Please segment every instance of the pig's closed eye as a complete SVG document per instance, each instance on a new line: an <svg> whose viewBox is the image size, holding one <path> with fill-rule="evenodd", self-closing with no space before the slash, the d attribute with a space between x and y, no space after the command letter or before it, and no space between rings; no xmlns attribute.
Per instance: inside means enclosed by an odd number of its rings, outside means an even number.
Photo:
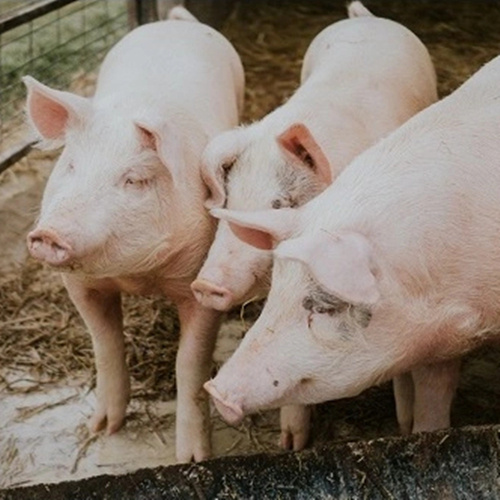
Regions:
<svg viewBox="0 0 500 500"><path fill-rule="evenodd" d="M151 182L151 178L137 178L127 177L125 180L124 184L126 188L130 188L141 189L148 187Z"/></svg>
<svg viewBox="0 0 500 500"><path fill-rule="evenodd" d="M284 197L274 199L271 203L271 207L274 209L277 209L291 207L293 208L297 206L297 204L295 200L289 195L282 196Z"/></svg>

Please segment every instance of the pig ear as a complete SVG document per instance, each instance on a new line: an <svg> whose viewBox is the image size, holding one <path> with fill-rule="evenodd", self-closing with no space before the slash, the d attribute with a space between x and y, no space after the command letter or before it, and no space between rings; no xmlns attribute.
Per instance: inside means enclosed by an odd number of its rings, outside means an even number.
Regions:
<svg viewBox="0 0 500 500"><path fill-rule="evenodd" d="M276 139L278 144L285 153L292 156L294 160L299 162L312 171L325 183L329 185L332 181L331 166L327 158L307 127L302 123L297 123L292 125Z"/></svg>
<svg viewBox="0 0 500 500"><path fill-rule="evenodd" d="M301 261L306 265L316 281L331 293L348 302L356 304L360 303L370 305L376 303L380 297L375 277L372 271L372 249L368 240L361 234L352 232L339 235L329 233L323 230L314 234L284 241L277 247L274 253L277 257Z"/></svg>
<svg viewBox="0 0 500 500"><path fill-rule="evenodd" d="M51 141L56 141L63 140L68 124L81 120L90 109L90 105L87 99L68 92L65 92L52 89L42 84L30 76L26 76L22 79L26 86L28 91L27 102L27 112L29 119L34 127L43 139Z"/></svg>
<svg viewBox="0 0 500 500"><path fill-rule="evenodd" d="M274 247L276 243L290 236L299 224L298 210L289 208L284 209L256 211L241 211L221 209L213 209L209 212L215 217L228 222L231 229L236 236L244 242L259 249L266 250L270 250Z"/></svg>
<svg viewBox="0 0 500 500"><path fill-rule="evenodd" d="M224 206L226 198L225 179L229 171L238 157L245 148L248 141L243 129L236 129L227 131L215 137L208 145L203 153L201 165L201 175L203 180L209 191L208 197L205 201L205 207L209 209L214 208L220 208Z"/></svg>
<svg viewBox="0 0 500 500"><path fill-rule="evenodd" d="M182 143L175 132L171 127L164 123L147 124L143 122L136 121L134 124L139 135L140 144L143 148L153 150L158 156L169 172L176 187L181 181L184 170L185 164L182 152Z"/></svg>

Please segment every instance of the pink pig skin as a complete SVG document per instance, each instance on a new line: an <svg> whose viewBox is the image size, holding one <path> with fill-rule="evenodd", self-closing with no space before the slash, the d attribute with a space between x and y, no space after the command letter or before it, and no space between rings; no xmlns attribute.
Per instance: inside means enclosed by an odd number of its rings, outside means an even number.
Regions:
<svg viewBox="0 0 500 500"><path fill-rule="evenodd" d="M208 406L201 386L209 377L214 340L220 323L220 314L196 303L189 286L199 270L214 234L214 225L203 205L205 190L198 170L202 151L211 137L237 124L242 102L244 79L240 60L230 43L212 28L197 22L168 20L136 28L112 48L102 64L94 97L90 99L51 89L27 76L24 80L28 89L28 115L35 129L48 145L64 143L65 147L47 183L37 227L28 235L28 246L32 255L62 271L68 292L90 331L94 348L97 372L97 405L89 426L95 431L105 428L110 434L122 427L130 392L129 376L125 361L122 316L120 298L122 292L145 295L165 295L177 305L181 324L180 343L176 366L178 398L176 430L176 454L179 461L202 460L210 454ZM175 11L177 18L195 19L179 6Z"/></svg>
<svg viewBox="0 0 500 500"><path fill-rule="evenodd" d="M452 360L479 344L494 339L500 325L500 257L497 250L500 231L500 171L498 167L500 126L500 56L483 67L453 94L417 115L381 142L359 156L325 192L299 209L253 212L214 210L214 214L231 222L240 237L250 244L267 240L277 242L271 289L265 308L232 357L205 387L213 395L222 414L233 422L245 413L286 404L307 404L356 395L368 387L414 369L412 376L421 377L418 366L450 359L450 365L444 368L452 381L458 365Z"/></svg>
<svg viewBox="0 0 500 500"><path fill-rule="evenodd" d="M313 40L305 54L300 88L286 103L257 123L223 133L210 142L203 156L202 174L211 192L207 205L213 207L226 205L229 209L254 210L276 207L300 206L325 189L356 156L399 126L416 113L437 100L435 72L427 50L413 33L393 21L375 17L359 2L353 2L348 7L349 19L338 22L326 28ZM192 287L196 297L205 306L223 310L268 293L271 269L271 253L245 244L234 235L226 222L221 221L206 261ZM438 421L419 410L414 428L430 430L449 426L449 409L454 393L441 388L455 385L455 371L451 370L448 382L445 370L439 370L441 382L435 385L437 391L431 398L429 385L418 384L422 377L406 379L411 383L395 383L395 397L399 424L403 432L409 432L413 426L413 407L428 407L434 410L440 405L443 418ZM285 409L282 416L281 444L286 448L301 449L307 441L310 411L306 408Z"/></svg>

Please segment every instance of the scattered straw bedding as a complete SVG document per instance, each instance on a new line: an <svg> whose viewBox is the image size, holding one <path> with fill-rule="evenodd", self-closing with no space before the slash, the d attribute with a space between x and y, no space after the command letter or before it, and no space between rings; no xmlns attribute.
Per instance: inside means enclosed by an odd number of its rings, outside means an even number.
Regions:
<svg viewBox="0 0 500 500"><path fill-rule="evenodd" d="M30 260L24 266L0 277L0 390L19 391L36 390L41 384L54 382L78 373L85 375L91 387L94 380L93 354L90 339L57 274ZM285 101L298 85L302 55L315 34L328 24L345 16L344 1L324 0L306 2L286 0L274 1L255 0L251 2L242 2L226 24L224 31L241 55L246 71L247 80L245 122L258 119ZM386 0L380 2L366 0L365 4L375 13L398 21L412 29L426 43L437 67L440 93L444 97L484 63L496 55L500 46L500 10L498 2L474 1L450 2L446 0ZM178 320L175 311L161 298L124 297L124 306L128 360L133 382L133 397L170 399L175 394L174 361L177 345ZM258 303L246 312L246 319L251 321L259 313Z"/></svg>

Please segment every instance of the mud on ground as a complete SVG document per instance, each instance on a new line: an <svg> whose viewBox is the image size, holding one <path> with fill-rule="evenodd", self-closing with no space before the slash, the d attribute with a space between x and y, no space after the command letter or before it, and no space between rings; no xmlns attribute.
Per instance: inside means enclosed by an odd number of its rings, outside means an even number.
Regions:
<svg viewBox="0 0 500 500"><path fill-rule="evenodd" d="M36 215L42 190L54 158L53 154L35 152L0 176L0 403L2 410L0 425L0 486L82 477L91 474L125 472L136 468L173 462L173 416L175 409L174 361L177 344L178 321L175 313L165 301L153 298L126 297L124 306L129 368L132 374L133 396L126 428L115 436L89 436L85 424L93 405L94 367L90 340L57 275L26 257L24 238ZM346 16L343 0L241 2L223 30L242 56L247 79L245 122L258 119L285 101L298 86L302 56L313 37L328 24ZM448 94L500 50L500 2L483 0L452 2L445 0L368 0L364 3L376 14L396 20L413 30L429 48L437 68L440 96ZM358 397L317 406L314 416L312 446L327 441L395 434L397 430L390 384L367 391ZM452 414L453 425L497 423L500 408L499 355L497 350L491 348L467 357ZM276 411L248 418L238 430L230 428L213 415L215 454L237 454L276 449L279 429ZM216 356L219 363L227 357L258 313L259 305L252 305L244 310L231 313L223 327ZM91 92L93 75L84 75L80 92Z"/></svg>

